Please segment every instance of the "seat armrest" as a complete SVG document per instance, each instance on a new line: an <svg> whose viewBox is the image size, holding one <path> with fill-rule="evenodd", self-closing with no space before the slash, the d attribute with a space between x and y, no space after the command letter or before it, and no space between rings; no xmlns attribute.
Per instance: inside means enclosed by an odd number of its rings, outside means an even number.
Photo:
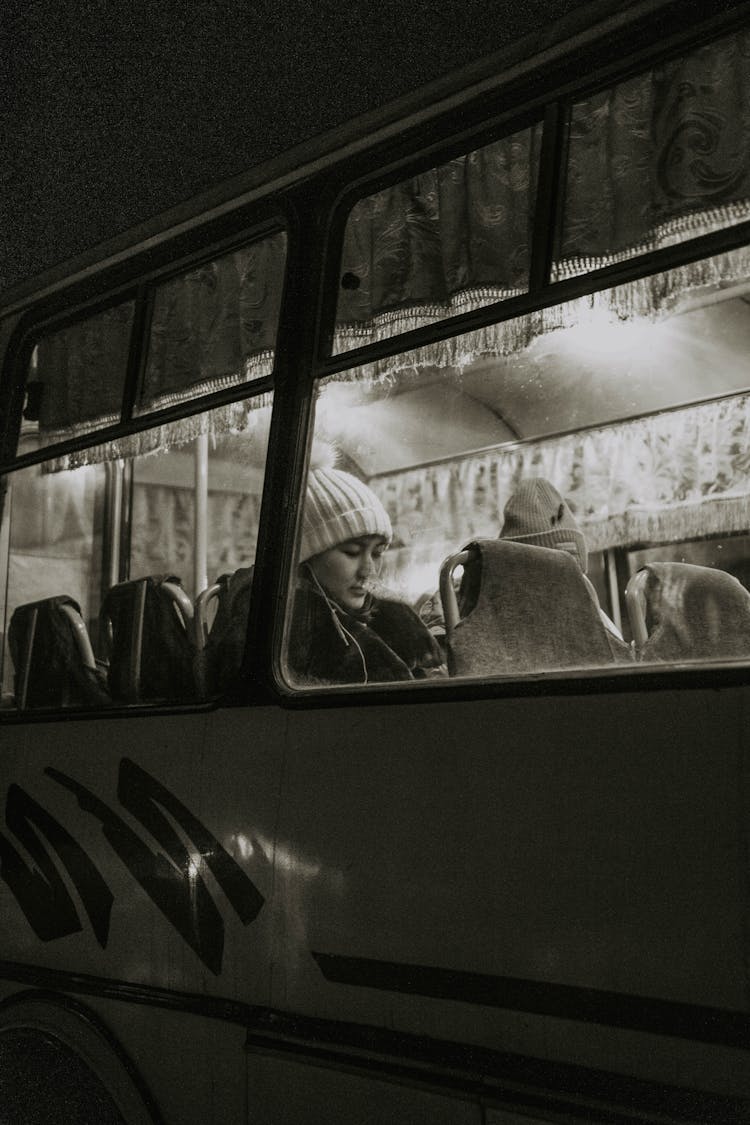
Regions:
<svg viewBox="0 0 750 1125"><path fill-rule="evenodd" d="M649 575L648 569L642 568L630 577L625 592L625 600L632 632L637 651L641 650L648 639L648 633L646 623L646 599L645 590Z"/></svg>
<svg viewBox="0 0 750 1125"><path fill-rule="evenodd" d="M471 559L470 551L462 551L447 558L442 565L440 571L439 587L446 628L446 632L450 633L458 624L460 617L456 593L453 581L453 573L459 565L464 565Z"/></svg>

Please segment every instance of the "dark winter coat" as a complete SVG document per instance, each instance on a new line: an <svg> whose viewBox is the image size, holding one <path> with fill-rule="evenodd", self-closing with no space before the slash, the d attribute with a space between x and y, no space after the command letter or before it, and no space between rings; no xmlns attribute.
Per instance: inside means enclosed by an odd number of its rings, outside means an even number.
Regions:
<svg viewBox="0 0 750 1125"><path fill-rule="evenodd" d="M304 582L296 591L289 634L288 651L289 670L293 681L305 684L354 684L392 682L445 674L440 646L409 605L395 600L370 597L363 611L355 615L346 612Z"/></svg>

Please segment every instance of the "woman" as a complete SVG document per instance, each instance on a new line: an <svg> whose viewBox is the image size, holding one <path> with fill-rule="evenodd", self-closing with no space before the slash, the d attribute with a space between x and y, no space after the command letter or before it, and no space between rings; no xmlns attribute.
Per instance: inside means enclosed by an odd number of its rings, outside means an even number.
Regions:
<svg viewBox="0 0 750 1125"><path fill-rule="evenodd" d="M295 596L288 642L288 661L293 678L298 682L344 684L387 682L444 674L443 657L439 646L409 605L390 598L376 597L373 592L382 557L392 538L391 521L376 494L356 476L334 468L317 468L309 473L303 520L298 586Z"/></svg>

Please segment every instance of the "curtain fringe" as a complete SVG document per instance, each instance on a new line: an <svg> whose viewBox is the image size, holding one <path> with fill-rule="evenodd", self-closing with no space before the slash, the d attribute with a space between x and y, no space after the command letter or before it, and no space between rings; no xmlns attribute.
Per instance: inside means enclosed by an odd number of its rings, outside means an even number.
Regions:
<svg viewBox="0 0 750 1125"><path fill-rule="evenodd" d="M621 546L633 547L640 543L651 546L698 539L713 535L728 535L747 532L750 527L750 495L722 497L714 495L699 502L690 502L660 510L634 507L603 520L581 521L581 525L591 552Z"/></svg>
<svg viewBox="0 0 750 1125"><path fill-rule="evenodd" d="M424 367L438 367L460 380L461 370L480 357L514 354L526 348L535 338L559 328L585 323L589 316L602 310L622 319L659 316L673 310L679 301L702 287L745 281L750 274L750 246L729 252L607 290L480 329L380 361L353 368L331 377L332 381L357 383L374 386L396 383L401 387L421 381ZM197 415L67 455L46 463L46 471L53 472L117 458L126 458L182 444L202 433L240 433L248 410L268 405L271 396L267 394L218 408L205 415ZM91 432L93 425L115 424L116 418L45 434L45 440L62 441ZM485 304L486 289L476 301L476 308ZM468 293L461 296L472 307ZM192 388L191 395L200 394L200 389Z"/></svg>
<svg viewBox="0 0 750 1125"><path fill-rule="evenodd" d="M202 434L218 437L225 434L240 434L246 430L249 416L255 411L264 407L270 408L272 401L272 392L266 392L252 398L217 407L202 414L197 414L85 449L72 452L43 463L43 471L47 474L120 459L127 459L151 453L160 452L189 443ZM65 439L78 435L66 433ZM56 436L56 440L64 440L62 436Z"/></svg>
<svg viewBox="0 0 750 1125"><path fill-rule="evenodd" d="M139 415L192 401L203 396L236 386L241 382L247 382L268 376L273 372L274 358L274 351L268 350L251 356L246 356L244 360L241 380L237 371L230 371L221 376L214 376L179 390L156 395L141 404Z"/></svg>
<svg viewBox="0 0 750 1125"><path fill-rule="evenodd" d="M750 247L744 246L731 251L589 295L437 342L382 360L349 369L330 377L331 381L362 383L371 386L384 386L398 382L399 389L421 380L424 367L451 369L457 379L463 368L486 356L507 356L524 350L538 337L562 328L585 324L592 314L608 313L618 319L646 318L657 319L672 313L682 300L704 287L745 281L750 274ZM428 319L409 309L378 318L367 327L354 330L350 325L336 333L335 355L349 348L392 336L393 318L398 317L398 331L406 331L440 319L433 308ZM487 306L485 289L476 300L467 293L462 295L467 310ZM584 263L579 272L605 264L598 260Z"/></svg>
<svg viewBox="0 0 750 1125"><path fill-rule="evenodd" d="M750 200L744 199L711 208L679 215L651 229L641 243L627 247L618 252L600 255L577 255L554 262L552 270L552 281L559 281L569 279L600 268L626 261L636 256L647 253L744 222L750 217Z"/></svg>

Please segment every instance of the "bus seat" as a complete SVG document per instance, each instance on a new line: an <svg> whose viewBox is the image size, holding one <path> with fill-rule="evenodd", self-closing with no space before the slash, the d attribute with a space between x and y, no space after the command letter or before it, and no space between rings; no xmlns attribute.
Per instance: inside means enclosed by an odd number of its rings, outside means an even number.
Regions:
<svg viewBox="0 0 750 1125"><path fill-rule="evenodd" d="M197 598L195 610L195 631L197 652L196 675L201 695L205 697L229 690L239 679L245 647L254 566L249 566L221 576ZM215 602L215 615L211 623L209 617Z"/></svg>
<svg viewBox="0 0 750 1125"><path fill-rule="evenodd" d="M632 661L630 648L606 631L595 600L576 561L566 552L505 539L473 541L461 552L447 559L441 568L440 590L447 630L448 663L450 675L482 675L528 673L574 668L597 667ZM459 565L463 567L463 576L457 593L453 575Z"/></svg>
<svg viewBox="0 0 750 1125"><path fill-rule="evenodd" d="M689 659L740 659L750 655L750 594L735 577L719 569L684 563L649 563L636 572L629 581L625 593L626 603L639 661L677 661Z"/></svg>
<svg viewBox="0 0 750 1125"><path fill-rule="evenodd" d="M19 709L62 706L105 706L111 703L103 672L97 665L89 637L78 603L65 594L17 606L9 624L8 641L15 672L14 681L15 703Z"/></svg>
<svg viewBox="0 0 750 1125"><path fill-rule="evenodd" d="M103 602L100 615L109 655L109 685L113 698L123 702L171 702L195 698L193 623L193 607L178 578L172 575L156 575L120 583L109 590Z"/></svg>

